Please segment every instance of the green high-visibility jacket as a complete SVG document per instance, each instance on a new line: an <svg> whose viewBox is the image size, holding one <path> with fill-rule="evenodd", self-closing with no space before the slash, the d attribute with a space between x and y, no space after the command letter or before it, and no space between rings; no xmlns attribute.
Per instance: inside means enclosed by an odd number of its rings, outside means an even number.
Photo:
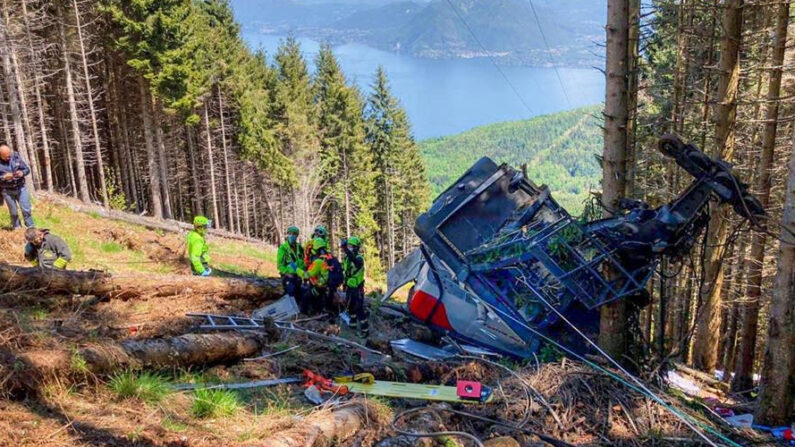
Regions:
<svg viewBox="0 0 795 447"><path fill-rule="evenodd" d="M354 255L348 250L346 250L346 255L343 264L343 271L345 284L351 288L356 288L364 284L365 268L363 255L359 254Z"/></svg>
<svg viewBox="0 0 795 447"><path fill-rule="evenodd" d="M297 274L299 269L300 271L306 270L306 266L303 259L303 247L298 243L295 244L295 250L293 247L288 241L286 241L278 247L277 256L277 266L278 270L281 275L290 275Z"/></svg>
<svg viewBox="0 0 795 447"><path fill-rule="evenodd" d="M204 264L209 263L210 258L208 253L209 249L204 236L200 234L195 230L191 230L187 236L187 250L191 267L193 273L199 274L203 272L205 268Z"/></svg>

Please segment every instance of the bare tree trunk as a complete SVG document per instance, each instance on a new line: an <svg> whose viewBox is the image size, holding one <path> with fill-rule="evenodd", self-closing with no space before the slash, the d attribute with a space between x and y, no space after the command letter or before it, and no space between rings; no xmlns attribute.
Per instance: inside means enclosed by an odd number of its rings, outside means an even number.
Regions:
<svg viewBox="0 0 795 447"><path fill-rule="evenodd" d="M61 379L73 372L72 364L74 356L79 355L85 362L87 370L94 374L108 374L121 370L135 370L143 368L171 368L204 365L223 362L234 361L256 354L277 332L271 331L267 335L259 333L255 334L224 333L208 334L187 334L175 337L168 337L149 339L131 339L118 342L95 343L73 351L69 350L30 351L22 354L16 359L20 368L16 382L35 389L44 380L55 378Z"/></svg>
<svg viewBox="0 0 795 447"><path fill-rule="evenodd" d="M247 185L249 176L244 174L242 183L243 185L243 204L244 202L243 210L243 214L244 224L243 228L246 236L251 237L250 225L249 204L249 197Z"/></svg>
<svg viewBox="0 0 795 447"><path fill-rule="evenodd" d="M207 142L207 151L209 166L211 200L211 204L213 219L213 224L216 229L219 228L219 216L217 204L214 167L214 156L213 152L211 131L209 119L208 107L206 103L204 105L204 118L206 130Z"/></svg>
<svg viewBox="0 0 795 447"><path fill-rule="evenodd" d="M21 72L22 70L18 61L15 46L11 45L9 47L12 67L12 71L15 77L15 84L18 91L19 106L22 116L22 122L27 146L19 149L30 165L33 182L27 182L27 187L34 191L41 183L41 179L36 148L33 142L33 134L28 111L28 107L25 95L24 87L24 82Z"/></svg>
<svg viewBox="0 0 795 447"><path fill-rule="evenodd" d="M629 0L608 0L606 35L607 42L606 81L606 93L604 115L604 138L602 200L610 216L610 210L617 209L618 202L625 195L627 180L626 164L627 154L628 91L627 78L627 69L629 26ZM628 345L626 324L628 319L626 303L621 299L601 307L599 345L613 358L621 359L626 352ZM613 272L606 272L608 276Z"/></svg>
<svg viewBox="0 0 795 447"><path fill-rule="evenodd" d="M115 150L116 155L114 158L115 164L114 168L118 177L118 183L125 198L125 206L130 201L132 197L129 186L132 182L128 175L128 168L129 162L127 158L126 150L122 135L119 114L119 106L120 99L118 95L117 81L115 73L115 63L113 55L109 53L108 58L105 83L106 97L106 106L109 123L109 133L111 140L112 154Z"/></svg>
<svg viewBox="0 0 795 447"><path fill-rule="evenodd" d="M639 51L640 23L641 4L640 0L629 0L628 48L627 61L627 109L628 113L626 130L627 136L627 144L626 167L627 176L625 190L626 197L635 197L635 166L637 147L637 124L638 100L637 91L639 87L639 69L637 64Z"/></svg>
<svg viewBox="0 0 795 447"><path fill-rule="evenodd" d="M121 149L124 153L127 162L123 168L127 170L127 175L129 183L128 188L135 206L136 213L140 213L142 205L138 193L138 179L135 168L136 164L135 158L132 151L129 139L129 132L126 108L120 108L118 102L123 98L122 79L122 73L117 64L113 63L114 85L116 89L116 98L120 100L114 105L115 111L119 117L120 132L122 148Z"/></svg>
<svg viewBox="0 0 795 447"><path fill-rule="evenodd" d="M162 126L162 119L161 106L159 101L154 101L152 105L155 121L154 125L155 131L155 138L157 149L159 174L160 180L161 193L164 209L164 218L173 218L168 183L168 171L169 163L167 157L164 141Z"/></svg>
<svg viewBox="0 0 795 447"><path fill-rule="evenodd" d="M0 115L2 116L2 120L5 139L4 141L8 142L12 142L11 126L8 120L8 114L7 105L9 101L5 97L4 90L0 84Z"/></svg>
<svg viewBox="0 0 795 447"><path fill-rule="evenodd" d="M701 304L701 313L698 319L694 345L694 366L710 373L716 368L720 333L720 311L721 305L720 292L724 278L723 261L728 230L726 222L728 215L724 209L716 207L711 214L711 223L709 227L705 260L705 278L703 290L700 290ZM739 58L742 30L742 16L743 0L725 0L722 23L725 34L721 42L721 57L719 63L720 70L716 97L717 101L715 109L715 142L711 154L730 161L733 157L735 145L735 129L737 98L740 72Z"/></svg>
<svg viewBox="0 0 795 447"><path fill-rule="evenodd" d="M193 132L193 128L186 125L185 129L188 149L188 158L191 182L192 193L191 196L192 210L194 214L203 214L202 203L199 197L201 193L201 190L199 184L195 156L195 144Z"/></svg>
<svg viewBox="0 0 795 447"><path fill-rule="evenodd" d="M755 414L755 423L776 426L788 424L795 418L795 338L795 231L795 176L795 126L793 128L792 151L789 162L784 209L778 256L778 267L769 314L768 337L761 377L761 389L758 407Z"/></svg>
<svg viewBox="0 0 795 447"><path fill-rule="evenodd" d="M99 179L102 202L105 207L109 207L109 202L102 155L101 148L101 142L99 134L96 114L90 80L90 73L88 68L87 55L85 49L81 23L77 0L73 0L76 28L81 55L86 92L86 98L89 108L93 134L98 175Z"/></svg>
<svg viewBox="0 0 795 447"><path fill-rule="evenodd" d="M241 298L253 300L259 303L279 299L284 292L279 278L233 278L211 277L204 278L190 275L121 275L115 276L107 273L94 271L76 271L43 269L35 267L19 267L0 262L0 290L7 291L35 290L42 295L60 295L65 294L94 295L104 298L125 300L146 297L161 297L178 296L183 294L196 295L210 295L224 299L236 299Z"/></svg>
<svg viewBox="0 0 795 447"><path fill-rule="evenodd" d="M160 175L157 161L158 157L153 139L153 128L151 110L151 94L146 84L146 80L142 76L138 76L140 103L143 122L146 151L148 159L148 172L150 179L150 187L151 207L154 218L163 219L162 201L160 183Z"/></svg>
<svg viewBox="0 0 795 447"><path fill-rule="evenodd" d="M789 3L781 3L776 14L776 34L771 63L772 69L768 83L767 103L765 115L765 122L762 146L756 177L755 192L763 207L767 208L769 201L774 153L776 140L782 75L789 17ZM735 376L732 382L732 390L737 391L747 390L753 387L752 377L758 326L759 300L761 295L762 273L766 240L766 232L758 231L753 234L750 257L746 262L747 276L746 303L743 310L742 332L739 338L740 347L735 366Z"/></svg>
<svg viewBox="0 0 795 447"><path fill-rule="evenodd" d="M7 33L8 29L8 17L4 7L3 12L5 22L0 29L0 51L2 51L2 59L4 74L6 85L6 91L11 112L11 118L14 130L14 134L16 145L16 150L19 151L25 161L30 163L30 159L27 153L27 143L25 135L17 87L15 82L16 78L14 74L10 56L12 52L10 38ZM27 182L27 186L32 186L32 182Z"/></svg>
<svg viewBox="0 0 795 447"><path fill-rule="evenodd" d="M221 134L222 149L223 153L225 175L226 193L227 215L228 223L230 231L234 231L234 215L232 207L232 201L230 177L231 177L226 139L226 130L224 108L220 87L217 90L217 95L219 106L219 115Z"/></svg>
<svg viewBox="0 0 795 447"><path fill-rule="evenodd" d="M84 163L82 140L79 123L71 69L68 54L68 46L63 22L65 19L62 9L58 6L60 19L59 24L59 28L62 47L65 77L70 116L73 138L73 146L75 157L77 172L78 196L83 202L90 203L90 198L86 176L85 161Z"/></svg>

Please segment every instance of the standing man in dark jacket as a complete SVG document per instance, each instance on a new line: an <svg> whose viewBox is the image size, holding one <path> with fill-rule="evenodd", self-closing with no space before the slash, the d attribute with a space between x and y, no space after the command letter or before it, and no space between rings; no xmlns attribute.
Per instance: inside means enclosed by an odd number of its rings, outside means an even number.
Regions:
<svg viewBox="0 0 795 447"><path fill-rule="evenodd" d="M32 207L29 194L25 186L25 177L30 173L30 169L22 159L17 152L12 151L10 147L4 144L0 146L0 192L9 210L12 228L14 229L21 228L17 205L18 203L23 215L26 227L30 228L34 227L34 222L32 216Z"/></svg>

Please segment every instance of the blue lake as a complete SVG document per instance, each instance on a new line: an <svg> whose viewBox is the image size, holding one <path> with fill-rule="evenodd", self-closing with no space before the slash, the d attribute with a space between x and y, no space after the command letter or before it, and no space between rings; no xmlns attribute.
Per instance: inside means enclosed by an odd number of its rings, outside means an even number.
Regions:
<svg viewBox="0 0 795 447"><path fill-rule="evenodd" d="M502 73L487 59L428 60L383 51L359 44L347 44L333 48L349 80L356 83L364 92L368 92L378 65L385 67L393 91L406 109L413 126L415 137L421 139L453 134L478 126L497 122L522 119L602 102L604 98L604 77L597 69L558 68L564 90L553 68L515 67L500 67ZM264 48L270 62L283 36L271 35L245 30L242 35L251 48ZM320 44L310 39L298 38L305 56L312 63Z"/></svg>

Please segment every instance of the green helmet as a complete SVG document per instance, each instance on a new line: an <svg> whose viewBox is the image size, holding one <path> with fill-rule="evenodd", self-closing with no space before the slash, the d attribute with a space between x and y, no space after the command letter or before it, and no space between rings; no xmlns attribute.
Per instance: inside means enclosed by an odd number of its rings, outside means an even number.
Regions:
<svg viewBox="0 0 795 447"><path fill-rule="evenodd" d="M195 227L209 227L210 225L210 221L207 217L200 215L198 215L194 217L193 224Z"/></svg>
<svg viewBox="0 0 795 447"><path fill-rule="evenodd" d="M327 238L328 237L328 233L324 225L318 225L315 229L313 234L317 237Z"/></svg>
<svg viewBox="0 0 795 447"><path fill-rule="evenodd" d="M328 249L328 245L326 241L321 237L316 237L312 242L312 253L316 253L321 249Z"/></svg>
<svg viewBox="0 0 795 447"><path fill-rule="evenodd" d="M294 226L289 226L291 227L287 228L287 234L290 235L290 234L299 235L299 231L298 227Z"/></svg>
<svg viewBox="0 0 795 447"><path fill-rule="evenodd" d="M347 244L353 246L360 247L361 245L361 241L359 237L355 236L351 236L351 237L347 239Z"/></svg>

